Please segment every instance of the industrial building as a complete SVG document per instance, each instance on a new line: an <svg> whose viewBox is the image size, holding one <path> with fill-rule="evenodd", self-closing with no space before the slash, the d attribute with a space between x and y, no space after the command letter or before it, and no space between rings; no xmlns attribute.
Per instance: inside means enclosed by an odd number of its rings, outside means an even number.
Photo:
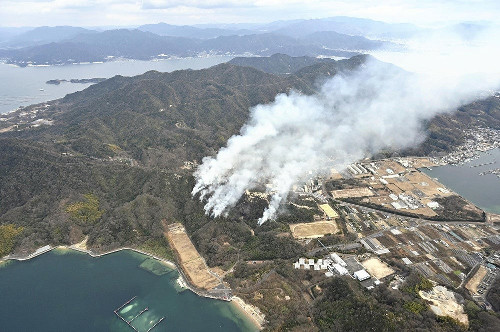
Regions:
<svg viewBox="0 0 500 332"><path fill-rule="evenodd" d="M359 281L363 281L368 279L372 277L370 275L365 269L354 272L354 277Z"/></svg>
<svg viewBox="0 0 500 332"><path fill-rule="evenodd" d="M348 270L344 267L338 264L333 264L333 269L340 275L346 275L348 274Z"/></svg>
<svg viewBox="0 0 500 332"><path fill-rule="evenodd" d="M337 264L343 267L345 267L348 265L335 253L331 253L330 256L333 261Z"/></svg>

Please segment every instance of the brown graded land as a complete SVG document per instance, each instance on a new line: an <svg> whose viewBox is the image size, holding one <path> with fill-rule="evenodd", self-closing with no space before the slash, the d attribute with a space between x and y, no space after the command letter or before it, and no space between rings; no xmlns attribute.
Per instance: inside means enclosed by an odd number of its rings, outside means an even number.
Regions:
<svg viewBox="0 0 500 332"><path fill-rule="evenodd" d="M338 180L343 178L341 174L336 170L332 168L330 171L330 179L333 180Z"/></svg>
<svg viewBox="0 0 500 332"><path fill-rule="evenodd" d="M374 194L369 188L365 187L358 187L360 188L355 188L336 190L332 191L331 193L334 198L345 198L358 197L362 197L373 196Z"/></svg>
<svg viewBox="0 0 500 332"><path fill-rule="evenodd" d="M441 286L437 286L428 292L422 291L418 291L421 298L432 303L430 306L432 310L436 315L441 316L448 316L456 320L468 327L468 317L464 310L462 305L457 302L455 295L452 291L448 291L445 287Z"/></svg>
<svg viewBox="0 0 500 332"><path fill-rule="evenodd" d="M405 168L395 160L383 160L376 162L376 163L378 167L377 172L379 176L385 176L403 172L405 171ZM393 171L393 173L389 172L386 171L389 169Z"/></svg>
<svg viewBox="0 0 500 332"><path fill-rule="evenodd" d="M476 294L477 294L477 288L480 283L487 273L487 269L483 266L481 265L478 270L471 279L467 282L466 287L471 293Z"/></svg>
<svg viewBox="0 0 500 332"><path fill-rule="evenodd" d="M221 283L211 272L203 259L195 248L187 234L183 225L179 223L176 223L168 225L167 238L171 247L172 247L177 254L182 269L191 282L195 287L207 290L212 289Z"/></svg>
<svg viewBox="0 0 500 332"><path fill-rule="evenodd" d="M437 164L426 157L408 157L403 159L407 160L410 164L411 162L411 166L418 169L418 168L431 167L437 166Z"/></svg>
<svg viewBox="0 0 500 332"><path fill-rule="evenodd" d="M392 269L386 264L381 261L377 258L370 258L361 263L366 269L369 273L379 279L383 278L394 273L394 270Z"/></svg>
<svg viewBox="0 0 500 332"><path fill-rule="evenodd" d="M290 224L290 229L292 233L294 238L318 238L323 236L327 234L336 234L339 230L339 229L335 221L331 220L332 221L322 221L307 223Z"/></svg>

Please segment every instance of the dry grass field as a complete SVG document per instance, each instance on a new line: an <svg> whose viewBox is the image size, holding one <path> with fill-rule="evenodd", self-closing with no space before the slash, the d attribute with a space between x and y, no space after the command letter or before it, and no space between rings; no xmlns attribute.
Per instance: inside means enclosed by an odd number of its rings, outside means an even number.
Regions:
<svg viewBox="0 0 500 332"><path fill-rule="evenodd" d="M487 273L487 269L483 266L481 265L478 270L472 278L467 282L466 287L471 293L476 294L477 294L477 288L480 283Z"/></svg>
<svg viewBox="0 0 500 332"><path fill-rule="evenodd" d="M335 221L318 221L318 222L290 224L290 229L292 233L294 238L318 238L323 236L327 234L333 234L338 233L339 229Z"/></svg>
<svg viewBox="0 0 500 332"><path fill-rule="evenodd" d="M214 276L206 265L206 263L197 251L186 233L184 226L179 223L168 225L167 238L170 245L178 255L180 264L187 277L188 277L192 284L198 288L209 290L220 284L220 280Z"/></svg>
<svg viewBox="0 0 500 332"><path fill-rule="evenodd" d="M364 261L361 263L369 273L379 279L383 278L394 273L394 270L392 269L386 264L381 261L377 258L369 258L368 260Z"/></svg>
<svg viewBox="0 0 500 332"><path fill-rule="evenodd" d="M342 198L359 197L363 197L372 196L375 194L367 187L358 187L360 188L356 188L337 190L331 191L332 196L335 198Z"/></svg>

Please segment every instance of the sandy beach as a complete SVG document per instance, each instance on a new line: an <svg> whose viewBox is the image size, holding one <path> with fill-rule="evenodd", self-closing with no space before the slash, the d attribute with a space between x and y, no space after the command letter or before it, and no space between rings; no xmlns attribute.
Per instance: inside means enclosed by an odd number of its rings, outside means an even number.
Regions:
<svg viewBox="0 0 500 332"><path fill-rule="evenodd" d="M258 329L258 330L262 330L265 323L265 314L261 313L259 308L247 303L239 297L235 296L231 297L231 302L252 321Z"/></svg>

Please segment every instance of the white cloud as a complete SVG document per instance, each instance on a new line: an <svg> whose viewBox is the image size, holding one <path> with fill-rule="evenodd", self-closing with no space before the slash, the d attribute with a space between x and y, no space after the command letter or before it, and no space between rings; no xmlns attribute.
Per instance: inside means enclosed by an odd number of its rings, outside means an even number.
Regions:
<svg viewBox="0 0 500 332"><path fill-rule="evenodd" d="M208 0L204 1L196 0L142 0L142 8L147 9L161 9L177 7L184 7L207 8L226 8L243 7L254 6L255 1L247 0Z"/></svg>
<svg viewBox="0 0 500 332"><path fill-rule="evenodd" d="M368 18L390 22L407 22L426 24L442 21L485 20L497 20L500 13L500 2L496 0L478 0L474 1L456 0L409 0L405 1L387 0L374 1L362 0L287 0L174 0L1 0L0 11L0 25L7 26L58 25L64 24L89 26L96 25L132 25L164 21L174 24L220 23L269 22L274 20L304 18L316 18L341 15Z"/></svg>

